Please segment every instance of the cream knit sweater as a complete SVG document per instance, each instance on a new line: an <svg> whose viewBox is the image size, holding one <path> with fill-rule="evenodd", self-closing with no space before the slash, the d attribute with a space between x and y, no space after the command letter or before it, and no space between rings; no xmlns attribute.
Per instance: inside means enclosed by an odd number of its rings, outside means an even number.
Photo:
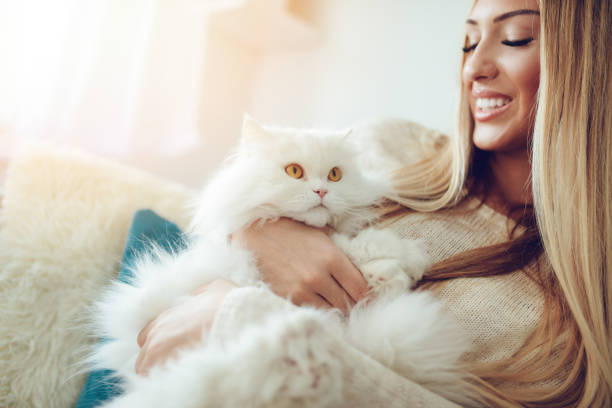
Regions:
<svg viewBox="0 0 612 408"><path fill-rule="evenodd" d="M511 356L535 327L540 316L543 300L536 285L520 271L502 276L482 278L464 278L451 280L445 284L439 294L447 303L448 309L472 337L473 348L462 358L472 361L494 361ZM467 200L453 209L431 213L410 212L385 223L381 228L391 228L404 237L423 240L434 262L442 260L463 251L493 244L507 240L512 221L486 206L478 206L475 200ZM401 377L337 337L334 349L344 366L344 398L347 407L452 407L456 405ZM216 317L210 336L217 340L236 338L245 326L262 321L268 314L283 313L288 315L298 309L282 299L263 289L243 288L231 291L224 301Z"/></svg>
<svg viewBox="0 0 612 408"><path fill-rule="evenodd" d="M473 347L472 352L465 356L465 360L484 362L500 360L511 356L520 346L535 328L540 317L543 305L543 297L537 285L522 272L518 271L507 275L483 278L463 278L446 281L439 293L440 297L446 300L448 309L472 337ZM421 239L425 244L428 252L434 262L440 261L464 251L507 241L514 222L475 199L471 199L452 209L433 213L409 213L387 226L406 238Z"/></svg>

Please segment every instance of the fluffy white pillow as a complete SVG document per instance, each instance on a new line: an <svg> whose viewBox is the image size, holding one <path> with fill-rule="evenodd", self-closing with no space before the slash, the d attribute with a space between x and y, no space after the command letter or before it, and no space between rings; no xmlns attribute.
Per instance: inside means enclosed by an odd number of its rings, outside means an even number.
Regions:
<svg viewBox="0 0 612 408"><path fill-rule="evenodd" d="M38 147L29 147L13 159L8 170L4 200L0 215L0 406L22 407L72 407L85 380L85 374L77 374L83 351L94 339L88 337L85 327L85 318L89 306L104 285L117 274L125 240L133 213L139 208L150 208L184 228L190 216L184 206L193 196L193 192L180 186L162 181L140 171L81 153Z"/></svg>

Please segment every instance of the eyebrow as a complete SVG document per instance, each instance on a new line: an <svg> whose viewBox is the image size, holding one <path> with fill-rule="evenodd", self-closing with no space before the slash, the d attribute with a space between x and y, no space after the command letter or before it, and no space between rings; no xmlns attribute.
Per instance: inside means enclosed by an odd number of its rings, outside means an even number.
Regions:
<svg viewBox="0 0 612 408"><path fill-rule="evenodd" d="M521 9L502 14L494 18L493 21L495 23L519 15L540 15L539 10L527 9ZM477 25L476 21L471 19L467 19L466 24Z"/></svg>

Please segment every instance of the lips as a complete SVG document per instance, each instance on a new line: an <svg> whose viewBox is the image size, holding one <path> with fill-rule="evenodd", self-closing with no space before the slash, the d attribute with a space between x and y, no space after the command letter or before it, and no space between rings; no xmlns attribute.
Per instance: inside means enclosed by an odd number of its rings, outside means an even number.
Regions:
<svg viewBox="0 0 612 408"><path fill-rule="evenodd" d="M472 91L472 96L474 97L473 108L474 119L480 122L488 121L502 114L509 109L509 107L512 102L512 97L491 90L477 89Z"/></svg>

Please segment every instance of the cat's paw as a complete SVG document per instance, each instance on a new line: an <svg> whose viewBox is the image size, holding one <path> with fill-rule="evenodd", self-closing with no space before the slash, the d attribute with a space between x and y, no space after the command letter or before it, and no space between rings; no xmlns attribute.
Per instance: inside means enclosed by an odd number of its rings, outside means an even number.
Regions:
<svg viewBox="0 0 612 408"><path fill-rule="evenodd" d="M361 271L374 294L379 294L405 291L414 285L423 275L430 265L430 260L421 242L413 240L404 239L394 232L389 230L380 230L368 227L352 238L339 234L334 234L331 239L346 253Z"/></svg>
<svg viewBox="0 0 612 408"><path fill-rule="evenodd" d="M369 293L377 297L385 295L393 295L401 293L411 288L414 284L414 280L404 273L401 263L397 259L386 258L382 259L374 259L363 264L359 265L361 272L366 280L370 289Z"/></svg>

